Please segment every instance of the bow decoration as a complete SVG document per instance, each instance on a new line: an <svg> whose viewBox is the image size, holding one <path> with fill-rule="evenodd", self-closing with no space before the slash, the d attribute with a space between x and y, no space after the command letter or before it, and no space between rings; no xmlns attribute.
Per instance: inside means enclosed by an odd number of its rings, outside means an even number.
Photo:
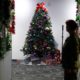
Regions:
<svg viewBox="0 0 80 80"><path fill-rule="evenodd" d="M38 3L37 5L36 12L40 11L39 10L39 9L43 9L46 13L47 12L47 8L44 6L45 4L43 1L42 3Z"/></svg>

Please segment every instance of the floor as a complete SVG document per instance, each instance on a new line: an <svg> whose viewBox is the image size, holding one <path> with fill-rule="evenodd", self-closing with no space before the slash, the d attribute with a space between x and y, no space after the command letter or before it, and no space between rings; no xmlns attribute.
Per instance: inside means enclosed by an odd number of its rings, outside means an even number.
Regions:
<svg viewBox="0 0 80 80"><path fill-rule="evenodd" d="M44 65L43 66L39 65L38 66L34 65L33 66L29 64L30 65L25 65L27 64L23 61L12 61L12 66L11 63L11 57L12 55L10 50L9 52L7 52L4 59L0 61L0 80L34 80L32 79L39 80L46 80L44 79L49 80L63 80L63 71L61 67L61 65L48 66ZM12 72L11 70L12 68Z"/></svg>
<svg viewBox="0 0 80 80"><path fill-rule="evenodd" d="M4 59L0 60L0 80L11 80L11 63L12 53L13 52L9 51L5 54Z"/></svg>
<svg viewBox="0 0 80 80"><path fill-rule="evenodd" d="M63 80L63 70L61 66L61 64L51 66L41 65L29 65L31 64L27 65L23 62L25 61L15 61L17 62L13 61L12 62L12 80ZM78 75L78 80L80 80L80 69Z"/></svg>
<svg viewBox="0 0 80 80"><path fill-rule="evenodd" d="M23 61L18 60L20 61L12 61L11 63L11 55L12 57L11 52L10 50L9 52L6 53L8 54L6 54L4 59L0 61L0 80L63 80L63 70L60 64L58 65L49 66L45 65L30 65L32 64L26 65L27 64ZM78 80L80 80L80 69L78 75ZM12 72L11 70L12 68Z"/></svg>
<svg viewBox="0 0 80 80"><path fill-rule="evenodd" d="M45 66L47 65L27 65L23 63L20 64L19 62L15 63L17 62L12 62L12 80L63 80L63 68L62 70L61 65Z"/></svg>

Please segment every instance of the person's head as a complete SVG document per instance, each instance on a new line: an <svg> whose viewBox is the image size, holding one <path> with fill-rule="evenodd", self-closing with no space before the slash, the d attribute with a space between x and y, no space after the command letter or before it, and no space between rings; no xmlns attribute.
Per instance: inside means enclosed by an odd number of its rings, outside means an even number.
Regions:
<svg viewBox="0 0 80 80"><path fill-rule="evenodd" d="M77 23L73 20L67 20L66 23L66 30L71 34L75 33L78 29L78 27Z"/></svg>

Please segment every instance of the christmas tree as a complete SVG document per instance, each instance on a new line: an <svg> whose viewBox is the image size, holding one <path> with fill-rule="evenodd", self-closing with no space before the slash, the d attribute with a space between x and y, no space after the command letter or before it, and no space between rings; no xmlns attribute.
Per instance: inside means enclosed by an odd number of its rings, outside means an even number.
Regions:
<svg viewBox="0 0 80 80"><path fill-rule="evenodd" d="M41 59L48 56L48 58L54 58L55 48L55 41L53 36L52 33L51 27L52 27L51 23L50 18L48 15L47 9L46 9L44 5L46 4L42 2L43 3L38 3L37 6L34 16L30 25L30 27L27 35L23 49L23 51L25 55L30 54L32 55L30 56L37 57L40 59Z"/></svg>
<svg viewBox="0 0 80 80"><path fill-rule="evenodd" d="M11 4L11 0L0 0L0 59L3 59L4 55L6 52L6 51L10 50L11 46L10 41L11 43L10 37L11 39L11 36L8 29L9 29L10 18L10 14L11 8L10 10Z"/></svg>

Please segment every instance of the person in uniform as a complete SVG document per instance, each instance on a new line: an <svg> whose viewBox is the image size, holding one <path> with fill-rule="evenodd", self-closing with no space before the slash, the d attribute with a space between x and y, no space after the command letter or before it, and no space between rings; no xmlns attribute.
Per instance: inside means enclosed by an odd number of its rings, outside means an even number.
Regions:
<svg viewBox="0 0 80 80"><path fill-rule="evenodd" d="M76 63L78 59L78 54L80 54L80 40L77 33L78 29L78 27L77 23L73 20L67 20L66 23L66 30L69 34L69 36L65 41L64 46L63 44L62 55L62 66L64 70L64 80L77 80L78 66L77 68Z"/></svg>

